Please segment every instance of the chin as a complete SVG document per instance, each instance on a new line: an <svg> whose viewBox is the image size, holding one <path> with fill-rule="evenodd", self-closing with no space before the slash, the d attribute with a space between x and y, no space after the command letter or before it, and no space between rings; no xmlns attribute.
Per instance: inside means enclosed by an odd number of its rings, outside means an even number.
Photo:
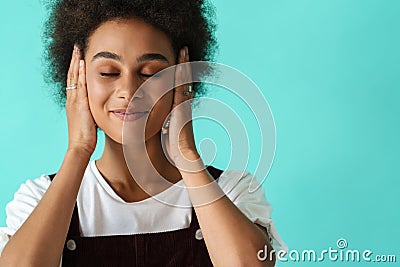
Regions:
<svg viewBox="0 0 400 267"><path fill-rule="evenodd" d="M118 144L121 144L121 146L123 142L122 137L122 133L118 134L112 133L111 134L104 131L104 133L106 137L107 138L113 141Z"/></svg>
<svg viewBox="0 0 400 267"><path fill-rule="evenodd" d="M112 126L108 124L105 125L106 127L100 123L97 123L98 126L103 132L105 136L106 142L111 141L116 142L114 143L122 144L122 125L118 127L119 126L113 125L116 127L112 127Z"/></svg>
<svg viewBox="0 0 400 267"><path fill-rule="evenodd" d="M104 133L107 139L121 145L125 143L137 144L141 142L146 142L154 138L160 134L162 125L155 124L151 121L147 121L147 124L142 124L146 122L142 121L135 123L129 123L124 125L123 123L116 123L113 121L109 123L108 122L104 124L104 120L103 123L98 124L101 129ZM123 136L126 138L123 141ZM106 126L102 128L101 126Z"/></svg>

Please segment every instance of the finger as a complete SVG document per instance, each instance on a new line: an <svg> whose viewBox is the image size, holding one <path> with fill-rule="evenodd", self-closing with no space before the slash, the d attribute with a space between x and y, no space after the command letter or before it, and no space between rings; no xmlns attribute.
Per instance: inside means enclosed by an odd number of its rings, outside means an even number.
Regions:
<svg viewBox="0 0 400 267"><path fill-rule="evenodd" d="M79 48L77 47L75 51L74 60L73 64L72 69L71 86L72 85L76 84L77 85L79 77L79 61L81 56Z"/></svg>
<svg viewBox="0 0 400 267"><path fill-rule="evenodd" d="M79 71L78 76L79 74L78 86L77 91L78 89L78 97L87 97L86 77L85 68L85 61L82 59L80 59L79 62Z"/></svg>
<svg viewBox="0 0 400 267"><path fill-rule="evenodd" d="M192 75L191 66L190 64L188 47L185 47L185 59L184 61L188 64L185 64L184 71L185 82L190 82L185 85L185 89L183 93L182 93L185 98L184 102L185 101L189 99L192 99L194 94L193 89L193 84L191 83L192 79ZM186 95L185 93L186 91Z"/></svg>
<svg viewBox="0 0 400 267"><path fill-rule="evenodd" d="M70 66L67 77L67 87L69 87L75 84L77 84L78 76L77 70L76 67L78 60L79 55L78 54L78 48L75 44L73 51ZM70 90L66 90L67 100L73 98L73 95L76 95L75 90L76 89L72 89Z"/></svg>
<svg viewBox="0 0 400 267"><path fill-rule="evenodd" d="M189 62L188 50L186 46L180 50L180 55L178 61L178 65L176 69L175 76L176 85L174 89L174 98L173 107L175 107L185 101L190 99L192 96L192 94L185 93L189 91L189 86L193 84L190 83L184 84L183 83L190 81L191 81L191 73L190 64L181 64L184 63Z"/></svg>
<svg viewBox="0 0 400 267"><path fill-rule="evenodd" d="M190 64L186 64L186 67L184 68L185 72L186 81L192 81L192 77L191 66ZM190 62L189 58L189 54L188 47L185 47L185 57L184 62L190 63L188 62ZM188 88L190 84L191 86L192 84L191 82L189 85L188 83Z"/></svg>

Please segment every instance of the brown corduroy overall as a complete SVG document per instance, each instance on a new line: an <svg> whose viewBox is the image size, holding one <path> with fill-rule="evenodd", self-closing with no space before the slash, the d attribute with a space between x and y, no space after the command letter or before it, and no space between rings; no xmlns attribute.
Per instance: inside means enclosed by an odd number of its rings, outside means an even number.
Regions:
<svg viewBox="0 0 400 267"><path fill-rule="evenodd" d="M91 266L100 267L134 266L138 267L151 266L166 266L170 267L175 266L213 266L210 259L204 240L202 237L198 221L193 206L192 209L192 220L188 228L165 232L125 235L85 237L80 236L78 211L75 205L63 252L62 263L62 267L75 266ZM221 175L222 171L211 166L206 167L215 180ZM50 175L51 180L54 178L55 174Z"/></svg>

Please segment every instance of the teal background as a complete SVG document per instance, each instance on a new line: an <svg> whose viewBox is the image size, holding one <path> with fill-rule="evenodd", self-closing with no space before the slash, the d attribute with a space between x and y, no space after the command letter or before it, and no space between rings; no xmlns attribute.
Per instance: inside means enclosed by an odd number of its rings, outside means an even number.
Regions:
<svg viewBox="0 0 400 267"><path fill-rule="evenodd" d="M220 44L219 62L235 67L253 79L262 90L269 103L275 118L277 134L277 148L274 163L264 186L268 197L274 208L273 218L281 236L292 250L312 249L319 251L331 247L336 248L336 239L346 238L350 249L370 249L376 254L395 254L400 263L400 216L398 207L400 203L399 139L400 133L400 33L400 0L344 0L240 1L214 0L218 19L218 36ZM17 1L2 3L0 13L1 58L0 71L0 116L1 128L0 150L0 225L5 226L5 206L21 183L45 173L56 172L61 163L67 146L65 114L52 102L48 87L43 81L41 30L45 11L40 1ZM300 262L279 263L279 266L346 266L350 265L369 266L395 266L395 263L358 263L330 262L326 260L315 264ZM99 147L94 158L102 151Z"/></svg>

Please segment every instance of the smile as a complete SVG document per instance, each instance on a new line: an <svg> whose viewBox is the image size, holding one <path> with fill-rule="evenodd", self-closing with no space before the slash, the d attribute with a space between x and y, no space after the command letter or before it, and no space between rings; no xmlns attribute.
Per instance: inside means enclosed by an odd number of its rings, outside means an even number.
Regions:
<svg viewBox="0 0 400 267"><path fill-rule="evenodd" d="M124 121L133 121L138 119L144 116L149 113L148 111L144 112L126 112L112 111L111 113L118 118Z"/></svg>

